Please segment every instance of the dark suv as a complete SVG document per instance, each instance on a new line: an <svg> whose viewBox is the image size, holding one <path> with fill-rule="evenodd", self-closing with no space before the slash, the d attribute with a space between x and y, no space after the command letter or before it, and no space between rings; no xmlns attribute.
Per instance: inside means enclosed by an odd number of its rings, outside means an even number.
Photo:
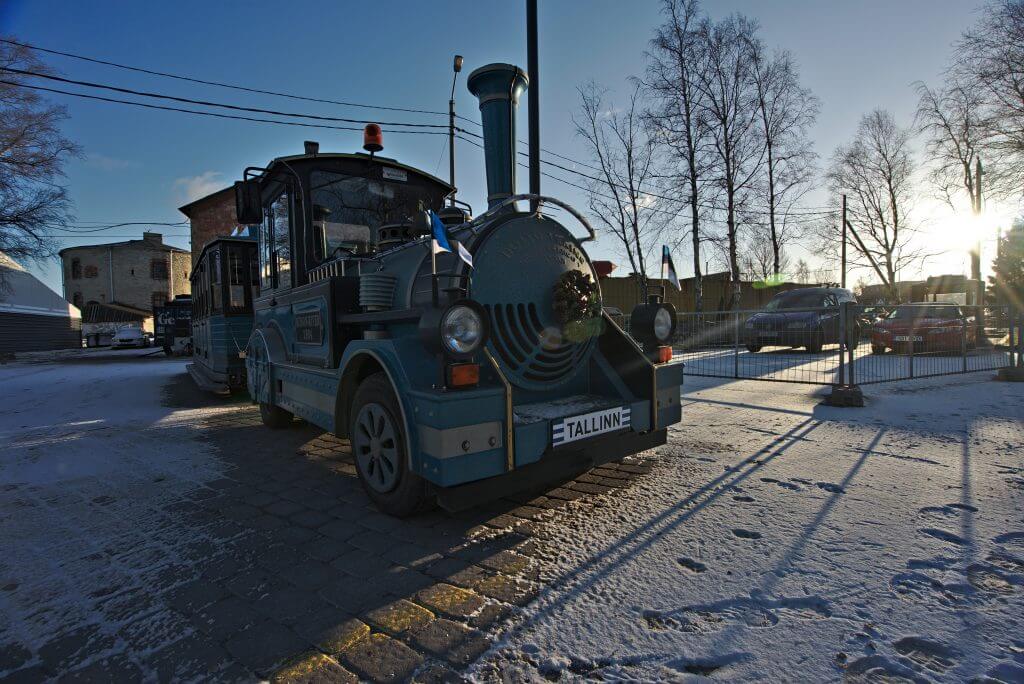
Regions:
<svg viewBox="0 0 1024 684"><path fill-rule="evenodd" d="M803 288L778 293L769 302L762 311L752 314L743 325L743 340L749 352L756 353L766 346L805 347L812 353L820 352L824 344L838 344L840 340L840 305L845 302L856 303L856 299L850 290L839 288ZM848 344L855 346L859 338L859 325L853 320L847 333Z"/></svg>

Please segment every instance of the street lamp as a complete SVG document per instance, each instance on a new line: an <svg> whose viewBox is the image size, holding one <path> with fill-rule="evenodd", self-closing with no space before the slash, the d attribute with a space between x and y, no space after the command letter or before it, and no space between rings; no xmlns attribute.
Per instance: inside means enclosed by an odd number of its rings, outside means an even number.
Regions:
<svg viewBox="0 0 1024 684"><path fill-rule="evenodd" d="M449 199L451 206L455 205L454 189L455 187L455 148L454 144L455 122L455 103L454 96L457 77L462 68L464 58L460 55L455 55L453 62L453 78L449 106L449 155L450 177L450 184L453 188L453 192Z"/></svg>

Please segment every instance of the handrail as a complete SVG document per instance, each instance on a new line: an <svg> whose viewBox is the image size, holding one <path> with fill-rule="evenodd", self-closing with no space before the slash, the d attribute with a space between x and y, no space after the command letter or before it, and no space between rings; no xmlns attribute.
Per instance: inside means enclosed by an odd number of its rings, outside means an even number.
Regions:
<svg viewBox="0 0 1024 684"><path fill-rule="evenodd" d="M531 193L524 193L511 196L503 200L483 214L464 224L455 227L453 229L470 228L475 235L478 231L479 225L491 219L507 206L518 201L537 201L538 207L542 203L552 204L564 210L578 220L588 231L589 237L578 241L585 242L596 240L596 234L593 228L583 215L568 204L555 198Z"/></svg>

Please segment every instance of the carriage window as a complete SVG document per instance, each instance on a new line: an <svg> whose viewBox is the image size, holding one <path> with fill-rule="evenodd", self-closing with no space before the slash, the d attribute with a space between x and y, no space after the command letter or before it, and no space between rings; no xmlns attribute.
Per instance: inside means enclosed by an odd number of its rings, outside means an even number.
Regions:
<svg viewBox="0 0 1024 684"><path fill-rule="evenodd" d="M436 193L425 187L412 182L392 182L323 171L313 171L310 177L313 227L313 256L315 262L322 262L348 253L366 251L367 245L375 242L378 229L384 224L404 222L418 209L436 208Z"/></svg>
<svg viewBox="0 0 1024 684"><path fill-rule="evenodd" d="M228 283L228 307L233 311L244 311L246 307L246 297L245 292L246 280L245 256L249 246L231 245L228 249L227 271Z"/></svg>
<svg viewBox="0 0 1024 684"><path fill-rule="evenodd" d="M214 313L222 311L221 262L221 252L218 250L210 253L210 265L209 288L211 299L211 309Z"/></svg>
<svg viewBox="0 0 1024 684"><path fill-rule="evenodd" d="M286 189L266 209L263 231L261 231L261 271L263 288L290 287L292 283L291 274L291 251L290 234L291 194L290 189Z"/></svg>

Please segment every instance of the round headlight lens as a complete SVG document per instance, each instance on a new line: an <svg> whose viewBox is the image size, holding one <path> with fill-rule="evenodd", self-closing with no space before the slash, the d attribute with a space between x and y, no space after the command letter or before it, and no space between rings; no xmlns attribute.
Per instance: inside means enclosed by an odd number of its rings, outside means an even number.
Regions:
<svg viewBox="0 0 1024 684"><path fill-rule="evenodd" d="M457 305L446 311L441 324L441 336L444 346L451 352L457 354L468 354L475 350L483 340L484 332L483 322L479 314L473 309L467 306Z"/></svg>
<svg viewBox="0 0 1024 684"><path fill-rule="evenodd" d="M670 336L672 329L672 317L669 311L665 308L659 308L654 317L653 324L653 332L657 340L664 342Z"/></svg>

